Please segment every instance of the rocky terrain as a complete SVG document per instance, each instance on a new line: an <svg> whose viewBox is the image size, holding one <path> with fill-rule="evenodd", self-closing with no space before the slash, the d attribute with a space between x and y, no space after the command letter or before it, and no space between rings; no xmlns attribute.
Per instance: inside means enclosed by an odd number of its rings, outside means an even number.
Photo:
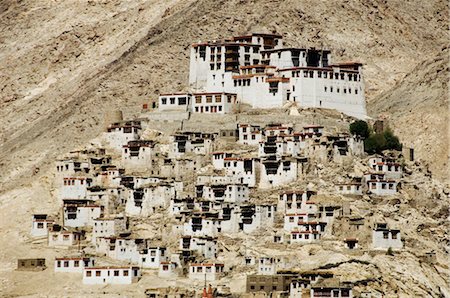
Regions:
<svg viewBox="0 0 450 298"><path fill-rule="evenodd" d="M366 196L356 206L358 211L389 219L404 227L408 249L399 255L357 256L358 262L348 262L353 259L331 246L301 248L298 255L311 256L314 267L332 264L345 275L349 272L359 272L349 276L366 288L382 289L392 297L449 297L448 280L448 160L448 60L447 3L443 1L317 1L288 1L250 0L214 1L210 0L72 1L54 1L38 0L30 2L8 0L0 2L0 166L0 293L10 296L94 296L103 293L112 297L123 291L135 296L142 295L144 288L162 282L150 275L137 287L80 288L78 279L62 278L47 269L43 275L13 272L17 258L39 254L50 259L61 254L29 240L30 215L37 212L58 211L53 185L53 162L56 156L87 144L104 129L104 113L112 109L123 110L127 118L138 116L143 103L163 92L182 91L187 80L189 45L193 42L255 31L282 31L288 44L331 48L335 60L357 60L364 63L369 116L385 118L404 144L415 148L420 163L409 165L417 173L405 179L410 179L397 198L375 202ZM419 257L430 250L436 250L438 261L436 267L423 263ZM244 275L235 275L229 283L241 288ZM232 247L237 243L223 238L224 244ZM266 253L273 253L279 247L269 247ZM332 252L333 258L323 258ZM254 239L241 239L253 243Z"/></svg>
<svg viewBox="0 0 450 298"><path fill-rule="evenodd" d="M367 170L367 159L355 159L349 163L339 164L321 164L313 161L308 175L303 180L269 190L256 191L251 194L254 203L276 203L280 192L289 189L314 189L343 201L349 201L352 215L366 217L366 222L358 234L350 234L344 229L342 219L336 219L331 230L320 243L305 245L295 245L270 243L274 228L261 229L250 235L239 233L232 237L224 235L219 237L220 259L231 270L218 285L227 288L233 293L239 293L245 290L245 277L250 270L242 265L242 257L250 254L287 257L290 263L303 270L329 269L345 280L352 281L355 286L354 290L360 292L377 289L387 297L449 297L448 279L449 269L447 261L449 191L442 183L432 178L426 166L418 162L405 162L404 175L399 193L385 198L366 195L355 198L336 195L333 183L356 175L360 175ZM76 275L56 273L51 269L53 257L74 254L75 250L48 248L45 239L32 239L29 234L31 214L38 213L58 214L60 203L56 186L54 182L56 172L53 167L48 173L22 187L4 193L0 198L2 202L0 206L2 231L1 236L2 250L0 261L3 265L0 275L2 282L1 292L8 297L34 297L67 295L71 297L93 297L99 295L110 297L125 293L134 297L142 297L146 288L164 285L198 289L203 285L185 278L173 279L160 279L153 270L147 270L141 281L130 286L91 286L81 285L80 277ZM270 113L228 115L213 125L208 116L194 116L184 125L202 130L217 130L233 120L260 123L269 122L282 118L287 121L303 125L317 119L329 129L344 129L349 124L336 113L302 111L300 117L286 115L286 111L275 110ZM156 213L146 218L133 218L134 232L141 237L149 237L174 250L178 247L176 237L171 234L172 219L165 214ZM406 248L392 255L371 250L371 228L375 223L384 221L401 229ZM15 271L17 257L46 257L50 268L42 272L31 272ZM350 252L343 247L342 238L358 236L362 250ZM429 262L424 255L432 251L436 252L436 262ZM114 260L97 257L97 264L111 264ZM218 149L230 149L237 147L223 144ZM99 144L98 139L88 143ZM162 143L167 134L159 138ZM172 132L170 128L165 128L166 133ZM87 252L94 253L91 248Z"/></svg>

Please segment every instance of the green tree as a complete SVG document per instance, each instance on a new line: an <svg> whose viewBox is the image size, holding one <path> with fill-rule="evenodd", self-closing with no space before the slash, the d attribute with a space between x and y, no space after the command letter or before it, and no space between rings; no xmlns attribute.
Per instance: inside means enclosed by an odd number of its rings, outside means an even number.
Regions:
<svg viewBox="0 0 450 298"><path fill-rule="evenodd" d="M400 142L398 137L394 135L392 131L389 129L388 129L383 133L386 142L385 149L397 150L400 151L402 150L402 146Z"/></svg>
<svg viewBox="0 0 450 298"><path fill-rule="evenodd" d="M370 133L369 127L367 123L368 122L366 122L362 120L358 120L350 124L349 129L350 129L350 133L354 135L357 135L365 139L369 137Z"/></svg>
<svg viewBox="0 0 450 298"><path fill-rule="evenodd" d="M386 140L383 134L371 134L364 142L364 148L366 152L370 154L374 154L376 153L381 154L384 149L386 146Z"/></svg>
<svg viewBox="0 0 450 298"><path fill-rule="evenodd" d="M388 129L381 134L371 134L364 142L364 148L367 153L372 154L381 154L383 150L395 150L402 151L402 146L400 142L398 137L394 135L390 129Z"/></svg>

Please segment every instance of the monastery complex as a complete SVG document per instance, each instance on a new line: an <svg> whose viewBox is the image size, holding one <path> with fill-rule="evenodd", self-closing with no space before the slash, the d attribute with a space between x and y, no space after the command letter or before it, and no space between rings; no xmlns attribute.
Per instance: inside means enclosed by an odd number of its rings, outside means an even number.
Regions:
<svg viewBox="0 0 450 298"><path fill-rule="evenodd" d="M85 148L67 153L56 161L54 184L57 190L59 213L48 213L44 210L30 217L30 238L44 239L47 246L59 250L60 256L54 259L19 259L19 270L53 270L57 274L73 274L84 286L145 284L145 297L347 297L384 297L379 293L334 272L332 268L321 268L309 260L317 246L325 245L340 253L355 256L383 254L402 251L405 247L402 231L395 221L381 217L371 217L356 205L364 198L374 200L397 197L404 178L404 157L396 153L386 156L365 154L362 137L348 133L348 125L356 119L367 119L362 63L332 63L332 51L324 49L284 47L282 36L277 34L252 34L219 41L194 43L190 48L189 92L161 94L144 105L141 117L123 121L121 112L112 113L104 133ZM311 248L310 255L295 255L304 248ZM300 114L286 114L286 110L305 110ZM248 113L239 113L245 105ZM155 283L146 287L146 279ZM322 109L335 111L321 114Z"/></svg>
<svg viewBox="0 0 450 298"><path fill-rule="evenodd" d="M354 62L340 63L331 63L331 51L323 49L283 47L283 40L281 35L275 34L253 34L246 36L240 36L225 40L192 44L190 54L189 88L192 92L184 94L162 94L154 107L158 106L159 111L168 110L190 111L196 113L229 113L236 110L239 105L246 104L254 108L270 109L283 107L290 104L295 104L302 108L323 108L334 109L345 114L359 118L367 118L364 91L364 86L362 70L362 64Z"/></svg>

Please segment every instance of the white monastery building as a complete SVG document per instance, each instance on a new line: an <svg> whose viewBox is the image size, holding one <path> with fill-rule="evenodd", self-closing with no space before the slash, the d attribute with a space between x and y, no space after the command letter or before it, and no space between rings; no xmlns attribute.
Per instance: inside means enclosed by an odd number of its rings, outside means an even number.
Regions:
<svg viewBox="0 0 450 298"><path fill-rule="evenodd" d="M191 46L189 82L190 88L196 92L236 94L237 103L247 104L255 108L272 108L281 107L288 103L295 103L301 107L310 107L335 109L346 114L360 118L367 118L362 71L362 64L357 62L331 63L331 54L329 50L310 48L283 48L282 36L277 34L265 34L253 33L252 35L235 37L225 40L196 43Z"/></svg>

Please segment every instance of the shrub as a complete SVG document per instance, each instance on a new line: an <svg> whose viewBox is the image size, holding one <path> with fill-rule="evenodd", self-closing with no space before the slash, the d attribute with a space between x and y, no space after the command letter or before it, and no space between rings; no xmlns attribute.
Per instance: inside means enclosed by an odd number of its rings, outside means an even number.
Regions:
<svg viewBox="0 0 450 298"><path fill-rule="evenodd" d="M398 137L394 135L390 129L388 129L381 134L371 134L364 142L364 149L367 153L372 154L381 154L383 150L395 150L402 151L402 146L400 142Z"/></svg>
<svg viewBox="0 0 450 298"><path fill-rule="evenodd" d="M386 141L383 134L371 134L364 142L364 149L367 153L371 154L375 154L376 153L381 154L384 149L386 146Z"/></svg>
<svg viewBox="0 0 450 298"><path fill-rule="evenodd" d="M386 147L385 149L397 150L400 151L402 150L402 146L400 142L398 137L394 135L392 131L389 129L387 129L383 134L386 141Z"/></svg>
<svg viewBox="0 0 450 298"><path fill-rule="evenodd" d="M367 123L365 121L361 120L358 120L350 124L350 127L349 127L351 134L361 136L359 137L365 138L369 137L370 133L369 127Z"/></svg>

